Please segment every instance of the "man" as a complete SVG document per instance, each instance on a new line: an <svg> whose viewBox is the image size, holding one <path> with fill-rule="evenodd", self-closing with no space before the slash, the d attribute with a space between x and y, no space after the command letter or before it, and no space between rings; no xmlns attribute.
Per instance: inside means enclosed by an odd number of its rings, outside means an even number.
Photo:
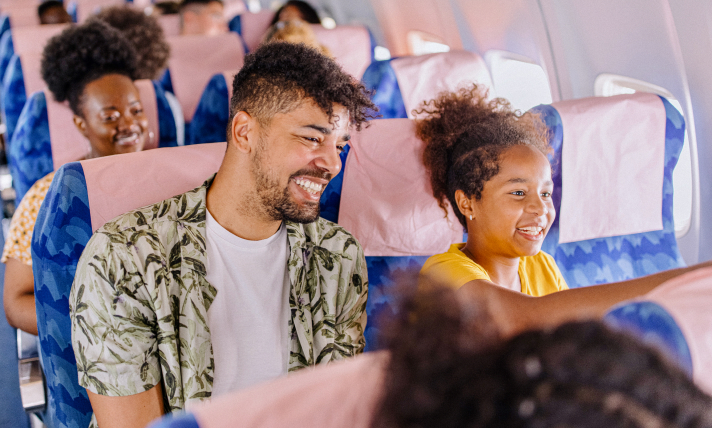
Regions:
<svg viewBox="0 0 712 428"><path fill-rule="evenodd" d="M71 23L72 19L65 9L63 4L61 1L53 0L49 0L41 3L38 7L38 15L41 25L56 24L62 24Z"/></svg>
<svg viewBox="0 0 712 428"><path fill-rule="evenodd" d="M79 263L70 300L73 343L81 385L87 388L96 419L102 428L142 426L165 411L179 410L196 401L237 389L305 367L353 356L363 351L367 281L363 250L353 237L340 227L318 217L320 196L327 183L341 168L339 153L349 139L349 128L359 129L373 109L363 86L345 73L331 59L304 45L272 42L246 57L244 66L234 80L227 150L218 174L193 191L120 216L97 231L88 244Z"/></svg>
<svg viewBox="0 0 712 428"><path fill-rule="evenodd" d="M179 13L180 13L181 35L215 35L227 32L228 28L224 15L224 6L222 0L183 0L180 5Z"/></svg>

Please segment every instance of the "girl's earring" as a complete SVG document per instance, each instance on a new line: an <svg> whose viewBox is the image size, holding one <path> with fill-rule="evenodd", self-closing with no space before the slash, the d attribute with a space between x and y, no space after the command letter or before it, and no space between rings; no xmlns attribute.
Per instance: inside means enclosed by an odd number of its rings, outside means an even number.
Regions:
<svg viewBox="0 0 712 428"><path fill-rule="evenodd" d="M469 218L471 222L473 219L473 215L470 215Z"/></svg>

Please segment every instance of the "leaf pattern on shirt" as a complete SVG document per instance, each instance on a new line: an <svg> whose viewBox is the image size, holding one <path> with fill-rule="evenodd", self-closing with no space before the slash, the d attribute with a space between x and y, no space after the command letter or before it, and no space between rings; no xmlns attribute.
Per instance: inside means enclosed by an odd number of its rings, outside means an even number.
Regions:
<svg viewBox="0 0 712 428"><path fill-rule="evenodd" d="M206 280L205 199L212 177L204 185L194 190L123 215L106 224L92 236L79 262L70 298L72 325L72 343L76 354L80 385L97 394L112 396L132 395L162 384L166 411L182 410L188 402L210 397L213 383L214 363L206 314L218 291ZM363 351L365 340L363 334L366 322L367 278L363 251L354 238L338 225L320 219L310 224L286 223L290 253L288 264L291 287L289 295L290 317L288 325L290 341L289 371L352 356Z"/></svg>

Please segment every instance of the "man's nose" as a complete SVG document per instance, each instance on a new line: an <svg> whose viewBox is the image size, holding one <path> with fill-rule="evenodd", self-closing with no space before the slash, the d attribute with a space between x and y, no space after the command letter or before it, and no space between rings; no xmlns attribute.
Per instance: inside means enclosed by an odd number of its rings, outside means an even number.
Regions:
<svg viewBox="0 0 712 428"><path fill-rule="evenodd" d="M333 177L337 175L341 169L342 165L341 166L340 150L334 145L325 144L320 151L318 156L316 160L316 164L318 167L328 171L331 175Z"/></svg>

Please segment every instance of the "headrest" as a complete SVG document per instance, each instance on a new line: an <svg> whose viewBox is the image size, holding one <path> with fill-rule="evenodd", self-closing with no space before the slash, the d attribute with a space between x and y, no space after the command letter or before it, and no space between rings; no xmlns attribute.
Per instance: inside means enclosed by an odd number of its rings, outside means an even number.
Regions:
<svg viewBox="0 0 712 428"><path fill-rule="evenodd" d="M216 73L226 70L233 70L240 69L244 62L244 49L240 38L237 34L230 32L229 33L213 36L191 35L168 38L171 49L171 57L169 63L172 84L176 95L183 109L185 121L189 123L194 114L203 91L212 76Z"/></svg>
<svg viewBox="0 0 712 428"><path fill-rule="evenodd" d="M27 98L32 93L44 90L46 86L46 84L42 78L41 73L41 66L42 52L31 52L29 51L19 55L21 63L25 91Z"/></svg>
<svg viewBox="0 0 712 428"><path fill-rule="evenodd" d="M54 169L56 170L65 163L72 162L82 159L90 153L91 147L89 143L76 127L73 122L73 113L67 104L54 101L52 93L45 89L45 95L47 99L47 108ZM150 80L139 80L134 82L138 90L145 113L149 121L149 131L154 132L154 138L147 141L146 149L157 147L159 139L159 125L155 90Z"/></svg>
<svg viewBox="0 0 712 428"><path fill-rule="evenodd" d="M93 232L115 217L134 209L149 205L196 188L217 171L222 161L226 148L226 143L211 143L191 146L173 147L87 160L81 162L87 186L87 192Z"/></svg>
<svg viewBox="0 0 712 428"><path fill-rule="evenodd" d="M475 83L490 89L490 96L494 96L491 78L485 62L479 55L470 52L457 50L443 53L397 58L390 62L396 75L406 109L409 118L413 118L412 110L418 108L422 102L434 99L440 93L453 91L461 87Z"/></svg>
<svg viewBox="0 0 712 428"><path fill-rule="evenodd" d="M22 5L18 2L7 5L1 5L0 8L2 12L10 17L10 22L12 30L13 31L18 28L23 27L39 27L40 25L39 18L37 14L37 4L27 4L26 0L25 0Z"/></svg>
<svg viewBox="0 0 712 428"><path fill-rule="evenodd" d="M708 394L712 393L712 327L712 312L709 308L712 304L712 268L703 268L677 277L661 285L646 295L634 301L651 301L663 307L674 319L686 339L692 361L693 377L696 384Z"/></svg>
<svg viewBox="0 0 712 428"><path fill-rule="evenodd" d="M235 77L238 72L239 71L226 71L228 72L223 72L222 74L225 80L228 92L228 106L229 104L233 94L233 82Z"/></svg>
<svg viewBox="0 0 712 428"><path fill-rule="evenodd" d="M562 176L561 208L559 214L559 243L573 242L653 231L663 229L662 209L665 149L666 113L663 103L657 95L644 93L611 97L596 97L553 103L561 118L563 131L563 142L561 158Z"/></svg>
<svg viewBox="0 0 712 428"><path fill-rule="evenodd" d="M180 14L170 14L168 15L162 15L157 17L158 23L162 27L165 37L174 37L180 35Z"/></svg>
<svg viewBox="0 0 712 428"><path fill-rule="evenodd" d="M78 22L83 23L88 18L103 8L114 6L121 6L125 4L127 0L73 0L76 6Z"/></svg>
<svg viewBox="0 0 712 428"><path fill-rule="evenodd" d="M250 52L254 51L261 42L264 35L268 29L274 16L274 12L268 9L262 9L260 12L256 13L247 12L240 15L241 30L241 34L247 48Z"/></svg>
<svg viewBox="0 0 712 428"><path fill-rule="evenodd" d="M327 29L318 23L311 26L319 42L330 50L335 59L343 68L348 73L360 80L369 64L371 63L372 55L371 39L368 30L362 26L339 26L333 29Z"/></svg>
<svg viewBox="0 0 712 428"><path fill-rule="evenodd" d="M338 223L354 235L363 247L366 256L397 256L430 255L447 251L450 245L463 240L463 228L450 208L447 218L433 196L428 176L422 161L424 144L415 134L415 122L408 119L384 119L370 122L369 127L354 135L350 142L351 148L345 166Z"/></svg>
<svg viewBox="0 0 712 428"><path fill-rule="evenodd" d="M244 0L223 0L224 10L224 16L227 21L236 16L247 12L247 8Z"/></svg>
<svg viewBox="0 0 712 428"><path fill-rule="evenodd" d="M53 25L43 25L26 28L20 28L12 30L13 47L16 54L21 55L26 52L41 52L49 39L60 33L70 25L68 24L57 24Z"/></svg>

